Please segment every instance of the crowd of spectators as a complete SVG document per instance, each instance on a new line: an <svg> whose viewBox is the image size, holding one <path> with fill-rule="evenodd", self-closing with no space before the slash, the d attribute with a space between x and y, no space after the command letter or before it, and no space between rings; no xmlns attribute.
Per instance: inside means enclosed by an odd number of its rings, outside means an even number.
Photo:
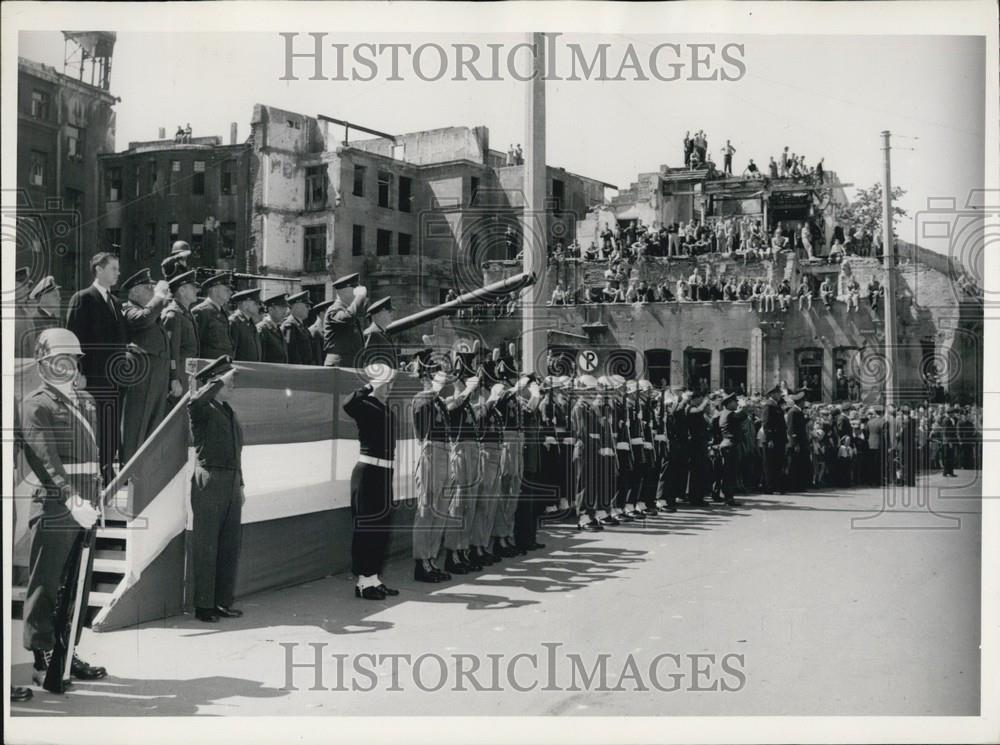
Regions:
<svg viewBox="0 0 1000 745"><path fill-rule="evenodd" d="M766 175L750 157L741 175L744 179L760 179L764 180L791 179L808 183L823 184L825 179L824 157L813 166L808 165L804 155L791 152L789 147L785 146L779 155L770 157ZM698 129L693 136L690 131L686 132L683 141L683 163L688 169L695 170L703 169L708 171L708 178L733 177L733 157L737 151L728 139L721 149L722 157L722 170L718 169L716 163L710 155L707 137L704 131Z"/></svg>

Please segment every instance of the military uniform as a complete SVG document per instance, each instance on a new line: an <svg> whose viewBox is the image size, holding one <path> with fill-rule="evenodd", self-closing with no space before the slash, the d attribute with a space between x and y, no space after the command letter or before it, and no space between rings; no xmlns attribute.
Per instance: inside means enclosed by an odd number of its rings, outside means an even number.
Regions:
<svg viewBox="0 0 1000 745"><path fill-rule="evenodd" d="M412 418L415 437L420 445L415 477L417 504L413 530L413 555L415 560L435 562L441 550L444 530L450 513L447 489L452 479L450 437L450 416L445 404L439 395L431 390L426 390L414 396Z"/></svg>
<svg viewBox="0 0 1000 745"><path fill-rule="evenodd" d="M360 362L356 365L361 368L373 363L387 364L393 369L399 369L399 358L396 345L377 323L373 322L364 330L363 341L363 349Z"/></svg>
<svg viewBox="0 0 1000 745"><path fill-rule="evenodd" d="M703 504L711 467L708 450L709 446L709 430L701 404L693 406L689 403L685 410L686 428L688 439L689 454L688 463L688 500L691 504L698 505Z"/></svg>
<svg viewBox="0 0 1000 745"><path fill-rule="evenodd" d="M620 399L616 399L612 407L615 435L615 449L617 461L617 486L612 507L612 511L616 516L620 513L630 512L634 511L634 503L629 510L629 504L634 481L636 480L635 465L631 440L631 411L628 403Z"/></svg>
<svg viewBox="0 0 1000 745"><path fill-rule="evenodd" d="M206 298L190 310L195 322L199 345L198 357L204 359L215 359L222 356L233 356L234 350L228 318L223 310L211 298Z"/></svg>
<svg viewBox="0 0 1000 745"><path fill-rule="evenodd" d="M223 385L219 379L205 385L193 395L188 404L192 438L196 460L191 485L194 603L197 609L211 609L230 606L234 598L242 530L241 526L243 481L241 460L243 440L242 430L235 413L229 403L216 400L216 395Z"/></svg>
<svg viewBox="0 0 1000 745"><path fill-rule="evenodd" d="M359 462L355 464L351 477L352 543L352 572L359 577L372 577L382 574L390 536L391 511L393 506L393 468L398 430L396 418L391 408L373 395L369 384L352 393L343 406L344 411L357 423L360 446Z"/></svg>
<svg viewBox="0 0 1000 745"><path fill-rule="evenodd" d="M503 434L503 416L497 405L497 401L489 401L485 396L473 407L476 418L480 446L479 469L479 480L475 503L475 512L470 539L473 560L493 564L489 549L501 493L500 477Z"/></svg>
<svg viewBox="0 0 1000 745"><path fill-rule="evenodd" d="M764 433L764 472L766 487L769 492L776 492L783 493L784 487L782 470L787 439L787 427L780 405L770 397L764 405L762 416L762 429Z"/></svg>
<svg viewBox="0 0 1000 745"><path fill-rule="evenodd" d="M229 316L230 335L233 343L233 351L232 358L237 361L260 362L262 354L260 337L252 319L238 309Z"/></svg>
<svg viewBox="0 0 1000 745"><path fill-rule="evenodd" d="M792 402L786 414L786 427L788 438L788 466L787 470L790 489L799 490L808 489L811 479L811 466L810 461L811 441L807 431L806 421L804 413L797 403Z"/></svg>
<svg viewBox="0 0 1000 745"><path fill-rule="evenodd" d="M357 367L359 355L365 347L362 323L364 315L363 301L356 299L348 307L338 296L333 305L328 309L324 318L324 351L325 355L324 365L329 366Z"/></svg>
<svg viewBox="0 0 1000 745"><path fill-rule="evenodd" d="M287 360L289 364L306 365L316 364L317 354L313 347L313 341L310 330L306 329L302 322L290 314L282 323L280 328L287 351Z"/></svg>
<svg viewBox="0 0 1000 745"><path fill-rule="evenodd" d="M172 300L164 309L161 316L163 328L167 334L169 345L169 375L171 381L177 381L181 386L182 390L187 390L187 359L199 357L199 340L197 326L191 311L180 304L176 300Z"/></svg>
<svg viewBox="0 0 1000 745"><path fill-rule="evenodd" d="M155 296L145 307L140 307L130 301L125 302L122 308L129 339L126 354L130 362L129 369L139 372L141 376L125 389L122 419L122 431L119 455L120 464L125 465L165 417L171 370L170 340L166 331L162 326L160 317L167 300L161 296Z"/></svg>
<svg viewBox="0 0 1000 745"><path fill-rule="evenodd" d="M523 457L522 404L520 399L516 394L510 393L498 404L503 423L503 438L501 443L500 476L501 497L494 523L493 536L502 543L512 543L514 538L514 520L518 502L521 495L524 462Z"/></svg>
<svg viewBox="0 0 1000 745"><path fill-rule="evenodd" d="M735 496L739 474L739 444L743 436L743 423L747 415L744 410L734 410L724 409L720 412L718 425L720 436L719 448L722 462L721 492L726 502L732 504Z"/></svg>
<svg viewBox="0 0 1000 745"><path fill-rule="evenodd" d="M463 555L470 547L473 520L475 515L479 475L479 448L475 414L464 393L454 397L448 413L449 419L450 444L449 460L453 478L447 495L449 506L448 516L456 519L448 525L443 537L443 546L450 552L444 571L463 573L467 572Z"/></svg>
<svg viewBox="0 0 1000 745"><path fill-rule="evenodd" d="M65 503L71 495L76 495L96 506L100 498L101 487L95 401L86 391L78 390L68 392L44 382L24 399L21 416L24 456L32 472L26 476L26 485L32 489L32 504L28 522L31 533L30 571L23 608L23 644L26 649L53 650L55 639L54 619L60 591L66 581L76 581L71 567L67 577L67 567L87 533L73 518ZM87 608L90 583L85 583L82 597L77 599L83 609ZM77 630L77 643L84 623Z"/></svg>
<svg viewBox="0 0 1000 745"><path fill-rule="evenodd" d="M285 337L282 332L284 325L280 328L269 316L265 316L256 326L260 347L260 362L288 364L289 360Z"/></svg>
<svg viewBox="0 0 1000 745"><path fill-rule="evenodd" d="M601 486L601 447L602 429L600 419L590 402L584 400L582 391L581 396L575 401L570 416L570 430L574 439L574 447L571 457L575 495L575 507L578 518L586 514L592 517L597 508Z"/></svg>

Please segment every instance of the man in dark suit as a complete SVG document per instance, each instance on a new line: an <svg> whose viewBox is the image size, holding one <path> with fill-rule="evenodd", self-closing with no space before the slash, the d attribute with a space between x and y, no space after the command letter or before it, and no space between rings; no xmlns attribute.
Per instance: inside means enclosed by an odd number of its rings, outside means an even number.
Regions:
<svg viewBox="0 0 1000 745"><path fill-rule="evenodd" d="M197 289L196 280L196 272L192 270L175 276L168 282L173 298L162 313L162 325L168 336L170 359L170 398L176 402L187 389L187 374L186 367L187 359L199 356L199 341L197 327L190 309L196 298Z"/></svg>
<svg viewBox="0 0 1000 745"><path fill-rule="evenodd" d="M74 294L69 303L66 321L66 326L79 340L84 353L81 368L86 383L85 388L95 400L100 469L105 485L114 477L113 461L118 450L121 409L121 401L119 380L125 361L126 330L121 305L110 290L118 281L120 271L118 257L110 253L102 252L93 256L90 263L94 281L90 286Z"/></svg>
<svg viewBox="0 0 1000 745"><path fill-rule="evenodd" d="M288 313L288 299L286 293L277 293L266 297L263 302L265 313L263 317L256 327L260 339L261 355L261 362L278 363L285 364L289 362L288 351L282 329L285 320Z"/></svg>
<svg viewBox="0 0 1000 745"><path fill-rule="evenodd" d="M784 393L779 384L775 385L767 394L768 398L764 406L762 414L762 428L764 432L764 467L766 487L769 493L784 494L783 474L782 472L787 440L787 426L779 403Z"/></svg>
<svg viewBox="0 0 1000 745"><path fill-rule="evenodd" d="M233 346L233 359L238 361L261 362L261 343L254 319L259 313L260 291L258 287L234 293L230 299L236 310L229 316L230 334Z"/></svg>
<svg viewBox="0 0 1000 745"><path fill-rule="evenodd" d="M215 359L221 356L232 356L234 351L230 334L228 317L225 308L232 295L231 281L229 273L221 272L210 277L201 283L201 287L205 294L205 299L190 309L195 320L199 341L199 350L198 357L206 359Z"/></svg>
<svg viewBox="0 0 1000 745"><path fill-rule="evenodd" d="M902 485L915 486L916 482L917 450L917 422L911 415L909 406L904 405L901 409L901 415L897 435L898 439L897 448L899 456L900 472L900 480Z"/></svg>
<svg viewBox="0 0 1000 745"><path fill-rule="evenodd" d="M805 390L794 393L789 393L786 397L788 404L786 415L786 427L788 438L788 465L787 469L790 487L796 490L804 490L809 488L811 479L810 452L810 440L807 430L806 417L799 404L805 395Z"/></svg>
<svg viewBox="0 0 1000 745"><path fill-rule="evenodd" d="M287 351L289 364L309 365L314 364L315 357L310 332L305 326L305 322L309 315L310 310L309 295L307 290L288 296L289 314L281 324L281 331Z"/></svg>
<svg viewBox="0 0 1000 745"><path fill-rule="evenodd" d="M169 285L164 279L154 285L149 269L143 269L127 279L121 287L128 293L128 300L122 307L128 333L128 344L126 352L131 363L129 369L135 372L137 379L131 381L124 393L120 455L120 464L125 465L165 416L170 377L170 345L168 336L161 323L161 313L170 298Z"/></svg>
<svg viewBox="0 0 1000 745"><path fill-rule="evenodd" d="M340 278L333 283L333 289L339 293L333 304L326 312L324 322L324 366L356 367L358 354L364 349L362 322L365 316L366 288L360 284L359 275L355 273ZM345 301L344 296L351 298Z"/></svg>
<svg viewBox="0 0 1000 745"><path fill-rule="evenodd" d="M205 622L217 622L221 618L241 617L243 612L232 608L234 596L242 532L241 519L244 496L241 460L243 440L242 431L235 413L228 402L235 387L235 371L229 357L220 357L194 376L198 387L188 404L192 438L196 460L191 487L194 599L196 619Z"/></svg>

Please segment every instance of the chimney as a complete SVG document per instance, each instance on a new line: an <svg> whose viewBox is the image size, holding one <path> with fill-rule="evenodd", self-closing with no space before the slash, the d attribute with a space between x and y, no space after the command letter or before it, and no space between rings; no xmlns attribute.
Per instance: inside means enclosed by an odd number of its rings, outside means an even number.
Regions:
<svg viewBox="0 0 1000 745"><path fill-rule="evenodd" d="M230 145L234 145L237 144L237 138L238 126L237 122L232 122L230 129Z"/></svg>
<svg viewBox="0 0 1000 745"><path fill-rule="evenodd" d="M164 127L160 127L158 130L158 139L162 140L167 138L166 137L166 131Z"/></svg>

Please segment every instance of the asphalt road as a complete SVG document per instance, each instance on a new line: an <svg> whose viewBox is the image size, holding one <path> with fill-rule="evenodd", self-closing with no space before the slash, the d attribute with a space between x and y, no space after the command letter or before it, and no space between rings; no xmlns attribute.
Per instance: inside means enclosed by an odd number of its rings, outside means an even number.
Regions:
<svg viewBox="0 0 1000 745"><path fill-rule="evenodd" d="M975 715L979 710L980 564L980 502L974 473L961 471L959 479L926 478L919 487L937 513L920 506L915 490L895 491L892 509L883 512L887 494L875 489L744 498L743 506L690 509L594 534L580 534L568 523L544 528L540 538L547 548L439 586L414 583L410 561L393 561L385 579L402 594L383 603L355 600L350 577L343 575L242 599L243 618L208 626L185 616L100 635L86 631L80 648L84 659L107 666L111 675L60 698L36 689L33 702L12 706L13 715L139 715L505 714L637 715ZM28 680L27 654L15 649L14 683Z"/></svg>

